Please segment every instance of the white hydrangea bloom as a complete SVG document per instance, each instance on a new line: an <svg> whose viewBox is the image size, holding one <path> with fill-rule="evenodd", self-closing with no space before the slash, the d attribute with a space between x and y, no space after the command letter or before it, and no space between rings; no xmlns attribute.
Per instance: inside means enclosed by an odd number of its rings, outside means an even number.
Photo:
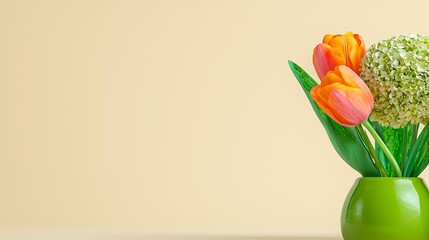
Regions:
<svg viewBox="0 0 429 240"><path fill-rule="evenodd" d="M390 126L396 128L403 127L409 122L416 124L420 123L427 124L429 120L429 38L421 35L410 34L408 35L402 35L385 40L371 46L362 60L361 65L361 77L369 87L374 97L374 109L370 117L371 120L380 122L383 126Z"/></svg>

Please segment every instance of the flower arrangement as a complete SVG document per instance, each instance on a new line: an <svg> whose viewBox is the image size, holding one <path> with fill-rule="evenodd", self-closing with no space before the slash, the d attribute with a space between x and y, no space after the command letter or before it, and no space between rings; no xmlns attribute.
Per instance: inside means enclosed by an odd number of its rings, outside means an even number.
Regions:
<svg viewBox="0 0 429 240"><path fill-rule="evenodd" d="M398 36L378 42L367 49L363 40L358 34L348 33L335 35L329 34L325 35L322 42L315 47L313 53L313 64L320 81L320 85L299 66L290 60L289 66L306 94L316 114L324 127L333 146L342 159L364 177L418 177L429 164L429 92L429 38L425 36L412 34ZM423 129L419 131L420 125L424 125Z"/></svg>

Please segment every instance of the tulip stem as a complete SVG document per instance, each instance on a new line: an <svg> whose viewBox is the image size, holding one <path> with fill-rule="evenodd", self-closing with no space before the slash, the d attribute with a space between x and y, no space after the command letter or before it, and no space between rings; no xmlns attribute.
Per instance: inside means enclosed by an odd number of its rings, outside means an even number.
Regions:
<svg viewBox="0 0 429 240"><path fill-rule="evenodd" d="M397 177L402 177L401 169L400 168L397 162L392 154L389 150L388 148L380 137L375 130L368 121L364 121L363 123L362 121L362 125L366 127L376 142L384 153L391 164L394 170Z"/></svg>
<svg viewBox="0 0 429 240"><path fill-rule="evenodd" d="M407 154L408 136L408 130L407 126L403 128L402 141L402 154L401 169L404 170L406 165Z"/></svg>
<svg viewBox="0 0 429 240"><path fill-rule="evenodd" d="M360 134L370 154L374 160L374 162L380 172L383 178L384 177L388 177L388 176L385 169L380 160L367 134L363 128L360 124L356 126L356 127Z"/></svg>

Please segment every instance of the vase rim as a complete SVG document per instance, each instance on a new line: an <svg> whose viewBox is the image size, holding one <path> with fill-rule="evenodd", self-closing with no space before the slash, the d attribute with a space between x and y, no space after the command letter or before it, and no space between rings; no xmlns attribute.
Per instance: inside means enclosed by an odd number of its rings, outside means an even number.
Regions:
<svg viewBox="0 0 429 240"><path fill-rule="evenodd" d="M423 178L419 177L360 177L355 180L357 181L361 181L380 182L389 182L402 181L421 182L425 182Z"/></svg>
<svg viewBox="0 0 429 240"><path fill-rule="evenodd" d="M420 177L360 177L357 179L423 179Z"/></svg>

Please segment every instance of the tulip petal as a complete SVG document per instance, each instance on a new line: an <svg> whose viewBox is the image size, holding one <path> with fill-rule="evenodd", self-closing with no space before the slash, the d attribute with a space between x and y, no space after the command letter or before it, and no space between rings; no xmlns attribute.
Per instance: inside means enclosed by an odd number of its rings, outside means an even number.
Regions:
<svg viewBox="0 0 429 240"><path fill-rule="evenodd" d="M333 70L336 65L334 61L333 63L331 56L330 58L331 47L328 45L324 44L321 44L317 45L313 52L313 64L318 75L321 80L330 70Z"/></svg>
<svg viewBox="0 0 429 240"><path fill-rule="evenodd" d="M329 103L332 111L336 117L336 118L340 120L342 125L349 126L354 126L366 120L368 117L372 109L367 101L362 97L362 93L359 89L355 89L352 91L346 91L339 89L333 89L330 96Z"/></svg>
<svg viewBox="0 0 429 240"><path fill-rule="evenodd" d="M346 66L337 66L334 71L330 71L321 79L321 84L315 87L310 91L313 98L322 109L335 121L345 126L354 126L366 120L374 107L374 103L372 94L367 86L357 74L353 70Z"/></svg>
<svg viewBox="0 0 429 240"><path fill-rule="evenodd" d="M313 64L318 75L321 80L329 71L330 71L334 70L336 66L345 64L344 58L342 56L342 52L337 49L335 49L330 46L326 44L321 44L317 45L313 52Z"/></svg>
<svg viewBox="0 0 429 240"><path fill-rule="evenodd" d="M326 74L324 78L321 79L321 85L324 86L330 85L335 83L346 84L341 76L341 73L337 70L335 71L336 67L334 70L330 71Z"/></svg>
<svg viewBox="0 0 429 240"><path fill-rule="evenodd" d="M363 80L351 69L346 66L338 66L336 69L340 74L346 85L353 87L355 87L361 90L368 100L373 98L372 94L370 90Z"/></svg>
<svg viewBox="0 0 429 240"><path fill-rule="evenodd" d="M331 92L333 89L337 89L343 87L344 85L340 83L331 83L333 84L325 85L320 85L318 86L320 87L316 88L317 92L318 95L323 102L328 103ZM325 76L324 80L326 78Z"/></svg>
<svg viewBox="0 0 429 240"><path fill-rule="evenodd" d="M330 106L326 103L328 103L328 98L321 94L321 91L323 88L322 89L319 84L318 86L313 87L310 92L311 95L313 99L324 112L331 118L338 123L340 122L340 120L336 118L335 114L331 111Z"/></svg>
<svg viewBox="0 0 429 240"><path fill-rule="evenodd" d="M323 43L328 44L329 44L329 43L334 36L335 35L330 34L326 34L323 39Z"/></svg>
<svg viewBox="0 0 429 240"><path fill-rule="evenodd" d="M335 67L341 65L346 65L359 75L360 73L360 63L365 53L365 45L362 39L358 34L353 34L352 32L348 32L343 35L339 34L335 35L330 34L326 34L323 39L323 43L317 45L313 52L313 62L316 72L321 80L329 71L334 70Z"/></svg>
<svg viewBox="0 0 429 240"><path fill-rule="evenodd" d="M347 66L349 67L358 74L360 74L360 62L364 55L365 51L365 45L362 39L358 34L353 34L352 32L348 32L344 35L345 39L347 48L349 65L348 63Z"/></svg>

